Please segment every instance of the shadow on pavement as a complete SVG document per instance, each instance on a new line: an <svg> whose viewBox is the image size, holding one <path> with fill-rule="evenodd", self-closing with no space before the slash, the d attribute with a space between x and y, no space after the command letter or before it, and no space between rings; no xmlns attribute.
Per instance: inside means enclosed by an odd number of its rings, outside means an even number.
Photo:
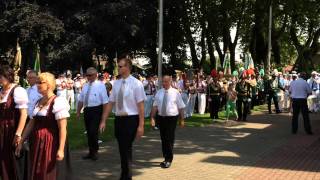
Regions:
<svg viewBox="0 0 320 180"><path fill-rule="evenodd" d="M191 155L195 153L205 153L209 154L207 158L201 160L202 163L211 163L224 164L232 166L248 166L246 167L259 166L265 168L288 169L302 171L306 171L319 172L319 168L316 168L312 165L307 166L299 165L292 166L292 159L298 161L303 160L309 156L315 161L320 162L319 120L320 114L311 114L312 125L317 135L311 136L305 135L300 121L299 132L296 136L291 134L291 118L285 113L282 114L264 114L252 115L248 117L248 122L244 123L236 123L230 126L225 126L222 124L216 124L205 127L195 127L177 128L176 137L175 155ZM100 159L96 162L80 160L85 151L77 151L73 152L73 156L74 172L76 172L76 179L118 179L120 172L120 163L117 143L113 141L108 143L105 147L101 148ZM159 131L151 131L146 137L134 143L134 177L143 173L139 169L146 169L159 166L159 164L162 160L161 144ZM206 120L206 118L200 119L199 121ZM227 157L225 153L229 154Z"/></svg>

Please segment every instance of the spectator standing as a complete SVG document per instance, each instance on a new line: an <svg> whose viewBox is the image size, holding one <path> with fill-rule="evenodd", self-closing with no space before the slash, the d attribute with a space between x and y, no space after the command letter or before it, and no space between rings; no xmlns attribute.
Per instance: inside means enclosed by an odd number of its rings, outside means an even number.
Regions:
<svg viewBox="0 0 320 180"><path fill-rule="evenodd" d="M299 79L296 80L291 83L290 86L289 90L292 101L293 114L292 119L292 133L296 135L298 128L298 120L300 112L301 111L303 117L304 123L304 127L307 134L311 135L313 134L310 123L309 115L308 113L307 98L312 92L312 91L309 85L304 79L305 77L306 79L306 75L303 71L302 73L301 71Z"/></svg>

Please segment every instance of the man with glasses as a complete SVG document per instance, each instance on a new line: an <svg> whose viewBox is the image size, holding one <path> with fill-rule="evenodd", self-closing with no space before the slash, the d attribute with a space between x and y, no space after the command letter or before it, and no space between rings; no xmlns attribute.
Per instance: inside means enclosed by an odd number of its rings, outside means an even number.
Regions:
<svg viewBox="0 0 320 180"><path fill-rule="evenodd" d="M160 163L160 168L169 168L173 160L173 152L175 136L175 131L178 119L180 117L179 125L184 128L184 111L185 105L182 99L181 95L177 89L171 87L172 82L172 78L168 75L164 75L162 80L163 88L159 90L155 96L155 100L153 104L153 107L151 115L151 122L152 126L155 126L155 118L157 112L159 121L160 129L160 134L162 145L162 149L164 161Z"/></svg>
<svg viewBox="0 0 320 180"><path fill-rule="evenodd" d="M84 116L85 126L87 133L89 152L86 156L83 156L83 159L90 159L96 161L98 158L98 149L99 151L98 139L99 125L102 119L103 111L107 108L108 98L107 92L105 87L102 82L97 80L98 74L96 68L91 67L86 70L86 75L88 82L84 85L79 97L79 101L77 109L77 119L79 119L82 107L84 107Z"/></svg>
<svg viewBox="0 0 320 180"><path fill-rule="evenodd" d="M106 113L104 113L102 120L100 124L100 131L103 132L105 128L109 115L112 110L113 106L115 106L115 136L118 142L121 161L121 180L127 180L132 179L132 145L135 138L139 138L143 135L144 131L144 101L146 100L146 96L142 82L135 78L131 74L132 62L129 56L123 56L118 58L118 63L119 73L122 77L114 82L113 89L110 95L109 104L108 104Z"/></svg>
<svg viewBox="0 0 320 180"><path fill-rule="evenodd" d="M27 73L27 80L30 87L26 89L27 91L29 101L28 102L28 117L31 117L36 104L38 101L42 96L38 91L38 89L36 83L38 78L37 76L37 72L32 70L29 70Z"/></svg>

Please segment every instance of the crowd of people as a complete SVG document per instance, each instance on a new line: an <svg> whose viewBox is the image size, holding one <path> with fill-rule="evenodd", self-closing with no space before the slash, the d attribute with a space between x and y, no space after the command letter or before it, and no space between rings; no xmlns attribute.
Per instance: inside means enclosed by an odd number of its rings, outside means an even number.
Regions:
<svg viewBox="0 0 320 180"><path fill-rule="evenodd" d="M19 179L71 179L71 171L67 137L67 120L70 116L70 110L74 110L78 119L83 114L88 143L88 153L82 158L97 161L99 148L98 138L99 132L103 133L111 113L115 114L115 136L118 142L121 161L121 179L132 179L132 145L135 139L140 138L144 133L144 119L150 117L152 126L160 131L164 161L159 165L163 168L169 168L173 160L173 151L176 125L184 126L184 120L192 117L195 112L201 114L209 113L213 122L220 118L219 112L224 111L228 121L233 116L235 121L246 121L254 106L261 105L267 103L269 113L293 112L292 133L297 133L299 112L302 112L305 123L305 129L308 134L312 134L308 113L320 111L320 74L314 71L309 79L306 79L306 74L302 72L298 73L293 71L290 73L274 71L268 76L258 69L240 69L231 74L226 75L221 71L213 70L207 75L201 72L182 72L178 74L164 74L160 81L156 75L149 74L144 77L137 74L131 75L132 64L131 59L126 56L119 58L118 63L119 76L111 76L107 73L101 74L94 68L88 68L85 75L76 74L74 78L70 72L56 76L48 72L40 73L31 70L27 72L27 79L29 87L25 89L17 85L14 81L14 71L8 66L1 66L0 75L0 178L4 180ZM271 110L273 102L275 109ZM22 162L28 159L28 163ZM58 166L64 165L64 169Z"/></svg>

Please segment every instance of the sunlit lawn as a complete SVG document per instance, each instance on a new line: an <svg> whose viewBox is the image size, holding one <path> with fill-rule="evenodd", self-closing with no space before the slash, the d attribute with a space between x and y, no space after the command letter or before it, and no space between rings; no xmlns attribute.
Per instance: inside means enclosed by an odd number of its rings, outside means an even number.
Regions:
<svg viewBox="0 0 320 180"><path fill-rule="evenodd" d="M85 131L83 118L81 117L79 121L75 119L75 114L71 112L71 117L68 122L68 134L69 142L71 149L77 149L85 147L87 145L87 141ZM203 115L198 114L194 114L191 118L186 119L185 124L186 127L203 127L213 123L211 118L210 120L210 116L208 113ZM110 117L108 121L106 131L102 134L100 135L100 139L104 142L112 140L114 137L114 117ZM223 112L225 111L219 112L219 118L221 118L215 122L217 123L221 123L225 122L226 117L225 116L225 112ZM151 130L150 121L151 120L147 119L145 121L145 134L146 134ZM261 111L265 109L265 107L263 106L258 106L256 107L255 107L254 111ZM233 114L232 116L231 114L230 119L234 119Z"/></svg>

